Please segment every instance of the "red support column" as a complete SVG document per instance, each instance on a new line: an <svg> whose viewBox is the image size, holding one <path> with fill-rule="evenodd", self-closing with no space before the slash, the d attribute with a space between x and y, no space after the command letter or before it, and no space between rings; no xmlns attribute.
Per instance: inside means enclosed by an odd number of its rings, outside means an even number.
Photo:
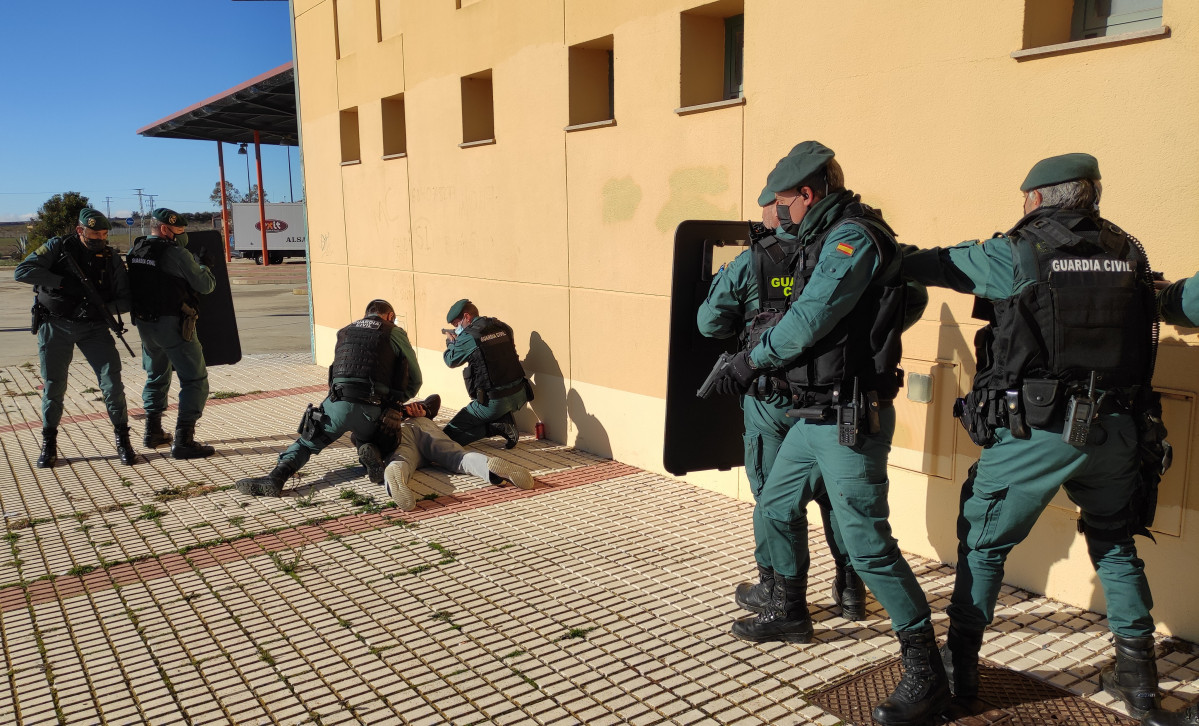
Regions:
<svg viewBox="0 0 1199 726"><path fill-rule="evenodd" d="M218 148L219 180L220 180L220 200L222 211L222 222L224 241L226 256L226 262L231 261L231 254L229 236L228 202L226 196L226 188L225 171L223 159L223 143L217 140Z"/></svg>
<svg viewBox="0 0 1199 726"><path fill-rule="evenodd" d="M262 170L260 148L260 133L255 129L254 134L255 162L256 161L258 188L258 199L260 215L261 241L261 247L263 259L263 265L270 265L267 242L267 230L265 222L265 206L263 188Z"/></svg>

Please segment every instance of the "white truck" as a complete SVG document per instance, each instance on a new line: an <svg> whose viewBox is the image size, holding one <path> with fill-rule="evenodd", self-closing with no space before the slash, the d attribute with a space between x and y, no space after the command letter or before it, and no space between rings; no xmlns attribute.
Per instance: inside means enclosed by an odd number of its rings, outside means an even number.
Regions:
<svg viewBox="0 0 1199 726"><path fill-rule="evenodd" d="M303 203L265 203L268 259L271 264L281 263L285 257L304 257L306 253L306 231L304 207ZM232 206L232 252L234 256L253 260L262 265L262 243L259 207L257 203L236 203Z"/></svg>

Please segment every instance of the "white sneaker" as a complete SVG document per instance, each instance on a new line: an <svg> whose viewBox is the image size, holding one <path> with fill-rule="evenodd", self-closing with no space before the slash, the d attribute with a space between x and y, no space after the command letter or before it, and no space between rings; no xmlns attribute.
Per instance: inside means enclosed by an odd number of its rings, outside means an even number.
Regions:
<svg viewBox="0 0 1199 726"><path fill-rule="evenodd" d="M496 478L510 482L520 489L529 490L534 489L534 482L531 471L500 458L488 458L488 470L492 474L493 484Z"/></svg>
<svg viewBox="0 0 1199 726"><path fill-rule="evenodd" d="M414 493L407 485L407 471L402 462L394 461L388 464L384 472L383 482L388 495L402 511L411 511L415 509L416 499Z"/></svg>

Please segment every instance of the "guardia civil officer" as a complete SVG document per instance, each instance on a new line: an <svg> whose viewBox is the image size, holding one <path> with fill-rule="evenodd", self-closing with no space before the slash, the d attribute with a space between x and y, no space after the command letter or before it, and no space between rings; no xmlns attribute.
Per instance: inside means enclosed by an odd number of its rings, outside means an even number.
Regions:
<svg viewBox="0 0 1199 726"><path fill-rule="evenodd" d="M787 309L793 282L793 268L802 247L797 237L781 227L775 214L774 193L765 188L757 201L762 209L763 225L751 225L750 247L714 274L709 291L697 314L698 330L705 336L722 340L737 336L744 350L753 350L764 332L779 321ZM757 502L788 429L799 419L786 416L792 402L783 370L762 374L741 401L744 424L744 461L752 495ZM834 605L847 620L861 620L865 615L866 596L864 586L852 566L832 520L832 510L823 491L816 499L820 506L826 539L836 567L832 593ZM758 584L740 583L733 598L740 607L759 614L768 610L775 579L766 542L758 542L754 552L759 578ZM828 162L832 174L841 175L839 166L835 160ZM804 143L796 146L792 153L805 153ZM763 509L755 507L755 519Z"/></svg>
<svg viewBox="0 0 1199 726"><path fill-rule="evenodd" d="M177 418L171 454L176 460L206 457L214 453L213 447L195 443L194 436L196 424L202 415L209 389L203 352L195 331L199 295L208 294L216 287L214 273L186 249L188 238L185 218L168 208L157 208L152 211L151 236L137 239L126 257L132 294L133 317L142 341L142 363L147 376L142 396L146 417L143 444L150 449L171 442L171 436L162 429L162 416L167 407L172 371L178 374L180 386Z"/></svg>
<svg viewBox="0 0 1199 726"><path fill-rule="evenodd" d="M463 374L472 402L458 412L445 428L445 432L451 439L464 446L485 437L502 436L506 441L506 449L515 447L520 436L512 414L522 408L531 399L529 386L519 359L511 327L496 318L480 316L477 307L467 298L454 303L447 314L447 322L457 327L446 335L446 350L443 355L446 365L452 368L467 364Z"/></svg>
<svg viewBox="0 0 1199 726"><path fill-rule="evenodd" d="M349 431L363 442L371 439L383 409L404 403L418 391L423 381L418 362L405 331L394 324L396 314L388 301L377 299L368 304L364 318L338 330L334 359L329 370L329 394L319 407L309 406L300 424L300 437L280 455L274 469L265 476L238 480L235 485L240 493L256 496L279 497L288 478L304 466L312 455L318 453Z"/></svg>
<svg viewBox="0 0 1199 726"><path fill-rule="evenodd" d="M805 595L809 563L804 508L817 494L814 472L821 474L853 567L889 614L900 643L904 676L893 694L874 710L873 717L882 724L919 724L943 709L950 698L946 676L937 651L928 602L892 535L889 523L887 461L896 420L892 401L901 385L900 357L906 293L900 274L901 257L892 231L876 211L863 204L830 169L833 151L813 141L804 152L783 158L767 178L767 189L774 193L780 226L797 238L803 249L795 271L791 305L778 324L764 332L757 347L734 355L719 384L725 390L745 392L762 371L784 369L792 397L792 416L799 419L786 434L757 504L763 514L755 517L755 539L768 551L775 578L770 607L765 614L735 622L732 634L745 640L808 642L814 633Z"/></svg>
<svg viewBox="0 0 1199 726"><path fill-rule="evenodd" d="M126 400L121 375L121 360L104 314L87 300L84 284L91 285L114 315L130 310L129 284L126 270L115 250L107 244L111 222L96 209L85 208L80 211L75 233L50 239L33 252L14 269L14 280L35 285L35 325L38 337L41 374L44 383L42 401L43 445L36 465L40 468L52 467L57 459L57 427L61 418L69 365L76 345L95 372L114 431L118 456L124 464L131 465L138 461L130 441ZM74 259L87 279L80 280L66 259L68 255Z"/></svg>
<svg viewBox="0 0 1199 726"><path fill-rule="evenodd" d="M1116 663L1100 672L1103 689L1124 701L1136 717L1158 704L1151 592L1132 535L1146 531L1136 503L1141 480L1134 415L1150 387L1155 299L1148 263L1139 242L1098 214L1101 187L1098 161L1089 154L1075 153L1047 158L1034 165L1021 186L1025 215L1007 232L987 240L906 253L903 274L923 282L973 294L989 303L988 322L976 338L978 369L971 392L954 411L983 452L962 486L956 583L948 610L950 621L947 654L957 697L971 699L978 693L978 654L985 627L991 622L1008 552L1024 539L1060 487L1081 510L1080 527L1106 597L1109 624L1116 647Z"/></svg>

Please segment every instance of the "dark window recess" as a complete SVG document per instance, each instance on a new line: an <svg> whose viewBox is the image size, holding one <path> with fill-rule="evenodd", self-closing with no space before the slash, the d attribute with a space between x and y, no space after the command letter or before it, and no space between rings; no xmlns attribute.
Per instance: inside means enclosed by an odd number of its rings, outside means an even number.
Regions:
<svg viewBox="0 0 1199 726"><path fill-rule="evenodd" d="M724 71L725 85L725 99L740 98L743 94L743 62L744 40L744 14L725 18L725 67Z"/></svg>
<svg viewBox="0 0 1199 726"><path fill-rule="evenodd" d="M1081 40L1161 27L1163 19L1162 0L1075 0L1074 5L1070 40Z"/></svg>
<svg viewBox="0 0 1199 726"><path fill-rule="evenodd" d="M613 35L570 46L568 63L569 67L569 124L573 126L614 119L614 56Z"/></svg>
<svg viewBox="0 0 1199 726"><path fill-rule="evenodd" d="M461 78L462 126L464 144L495 139L492 69L487 70Z"/></svg>
<svg viewBox="0 0 1199 726"><path fill-rule="evenodd" d="M382 112L383 156L390 156L406 153L406 124L404 94L398 94L394 96L382 99Z"/></svg>

